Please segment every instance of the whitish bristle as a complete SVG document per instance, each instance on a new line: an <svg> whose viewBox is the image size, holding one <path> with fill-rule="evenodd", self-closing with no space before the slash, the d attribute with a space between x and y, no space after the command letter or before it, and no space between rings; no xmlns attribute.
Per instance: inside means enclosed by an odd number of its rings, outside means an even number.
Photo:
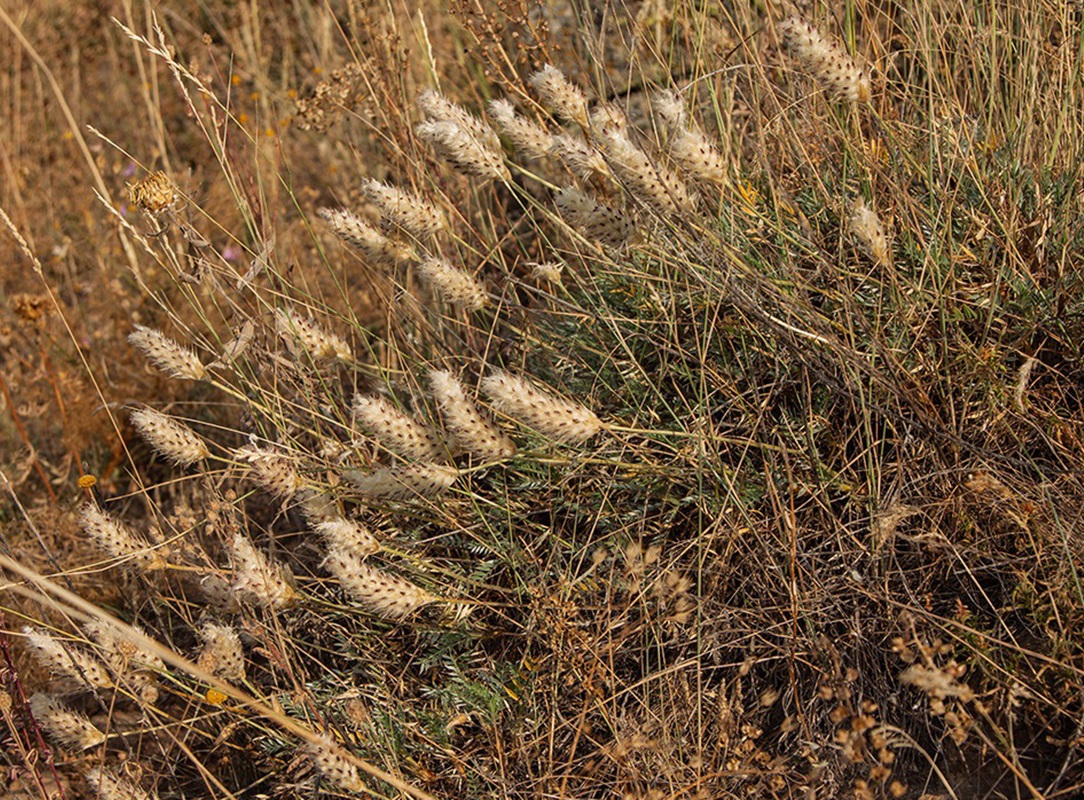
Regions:
<svg viewBox="0 0 1084 800"><path fill-rule="evenodd" d="M553 143L553 137L538 123L516 114L514 106L507 99L493 100L489 105L489 112L498 129L512 144L519 156L526 160L538 160L549 156Z"/></svg>
<svg viewBox="0 0 1084 800"><path fill-rule="evenodd" d="M538 72L529 77L529 81L539 96L544 106L563 120L580 126L586 130L589 124L587 99L582 91L568 80L562 72L554 66L547 64Z"/></svg>
<svg viewBox="0 0 1084 800"><path fill-rule="evenodd" d="M780 23L779 29L785 41L797 58L829 92L838 98L854 103L866 103L871 99L871 86L868 78L852 57L838 44L826 38L815 28L797 16L791 16Z"/></svg>
<svg viewBox="0 0 1084 800"><path fill-rule="evenodd" d="M555 202L561 214L570 225L580 231L586 239L608 247L621 247L629 241L634 231L634 227L631 221L621 213L606 206L594 198L575 188L564 188L556 195Z"/></svg>
<svg viewBox="0 0 1084 800"><path fill-rule="evenodd" d="M359 559L363 559L379 550L380 546L378 540L368 528L354 520L341 518L322 522L314 526L316 531L322 535L330 548L338 549L349 553Z"/></svg>
<svg viewBox="0 0 1084 800"><path fill-rule="evenodd" d="M66 643L62 643L44 630L25 626L23 630L29 650L41 665L53 675L70 680L80 689L91 688L105 689L113 686L108 670L104 664L97 659Z"/></svg>
<svg viewBox="0 0 1084 800"><path fill-rule="evenodd" d="M143 437L158 453L177 466L186 467L207 458L210 454L207 444L188 427L176 419L151 408L144 408L133 411L130 415L132 423Z"/></svg>
<svg viewBox="0 0 1084 800"><path fill-rule="evenodd" d="M352 360L352 352L350 346L342 339L321 329L312 318L304 318L287 309L276 309L276 330L283 339L300 347L315 361L334 359L348 362Z"/></svg>
<svg viewBox="0 0 1084 800"><path fill-rule="evenodd" d="M362 184L362 190L371 201L378 206L383 217L391 223L420 238L438 233L446 227L447 223L444 215L437 207L414 195L373 179L367 179Z"/></svg>
<svg viewBox="0 0 1084 800"><path fill-rule="evenodd" d="M230 682L242 682L245 678L245 659L241 640L237 630L231 627L207 621L200 627L199 632L204 644L198 659L198 666L214 675Z"/></svg>
<svg viewBox="0 0 1084 800"><path fill-rule="evenodd" d="M309 757L322 777L336 789L342 791L356 793L362 793L366 788L358 773L357 767L345 757L342 749L329 736L321 736L319 743L309 743L305 748Z"/></svg>
<svg viewBox="0 0 1084 800"><path fill-rule="evenodd" d="M318 213L329 225L335 234L341 239L358 250L373 264L392 266L414 258L414 251L408 246L388 238L374 227L357 215L345 209L321 208Z"/></svg>
<svg viewBox="0 0 1084 800"><path fill-rule="evenodd" d="M416 461L439 461L447 455L447 448L433 430L398 409L388 400L380 396L359 394L354 397L354 417L356 424L372 436L383 447L405 458Z"/></svg>

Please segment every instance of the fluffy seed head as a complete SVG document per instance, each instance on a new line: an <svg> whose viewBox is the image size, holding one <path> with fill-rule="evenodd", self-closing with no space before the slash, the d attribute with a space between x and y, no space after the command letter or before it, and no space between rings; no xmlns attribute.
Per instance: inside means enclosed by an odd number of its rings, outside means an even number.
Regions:
<svg viewBox="0 0 1084 800"><path fill-rule="evenodd" d="M511 102L505 99L493 100L489 105L490 115L499 131L505 135L512 144L518 154L527 160L539 160L549 156L553 143L553 137L540 125L531 120L517 115Z"/></svg>
<svg viewBox="0 0 1084 800"><path fill-rule="evenodd" d="M891 252L888 240L880 219L876 212L867 205L864 200L858 199L853 202L850 222L852 231L858 239L863 248L873 261L882 266L891 266Z"/></svg>
<svg viewBox="0 0 1084 800"><path fill-rule="evenodd" d="M345 209L322 208L318 212L319 216L324 219L335 234L341 239L358 250L373 264L393 266L414 257L414 252L409 246L388 238L374 227L357 215Z"/></svg>
<svg viewBox="0 0 1084 800"><path fill-rule="evenodd" d="M418 266L418 275L434 294L438 295L452 306L469 311L478 311L486 305L487 298L484 286L466 271L462 270L439 258L428 258Z"/></svg>
<svg viewBox="0 0 1084 800"><path fill-rule="evenodd" d="M155 800L156 796L143 790L140 786L128 778L117 775L100 767L91 767L85 774L89 782L102 800Z"/></svg>
<svg viewBox="0 0 1084 800"><path fill-rule="evenodd" d="M539 96L543 105L564 121L575 124L586 130L589 124L587 99L583 92L568 80L562 72L554 66L547 64L538 72L529 77L529 81Z"/></svg>
<svg viewBox="0 0 1084 800"><path fill-rule="evenodd" d="M267 491L280 499L287 500L291 498L305 486L305 482L290 459L274 451L259 448L253 445L247 445L235 451L235 455L239 460L247 462L251 465L252 477Z"/></svg>
<svg viewBox="0 0 1084 800"><path fill-rule="evenodd" d="M136 568L144 571L161 569L166 566L166 560L154 550L152 545L127 526L104 512L95 503L87 503L80 517L81 528L105 553L114 558L128 562Z"/></svg>
<svg viewBox="0 0 1084 800"><path fill-rule="evenodd" d="M257 605L277 610L289 607L299 599L293 585L292 576L286 567L272 562L269 558L255 548L249 539L239 533L234 538L232 544L233 566L233 589L239 595Z"/></svg>
<svg viewBox="0 0 1084 800"><path fill-rule="evenodd" d="M347 362L352 361L352 352L350 347L341 337L322 331L312 318L302 318L289 309L276 309L276 330L285 341L295 344L307 352L313 360L336 359Z"/></svg>
<svg viewBox="0 0 1084 800"><path fill-rule="evenodd" d="M573 174L582 179L587 179L593 174L609 177L612 173L605 159L597 149L589 145L582 137L568 134L561 134L552 138L552 152L559 157Z"/></svg>
<svg viewBox="0 0 1084 800"><path fill-rule="evenodd" d="M723 160L717 149L699 128L689 122L684 105L675 93L670 91L660 91L653 96L652 104L656 114L663 122L669 134L669 151L672 158L687 175L704 182L723 183L726 179L726 171Z"/></svg>
<svg viewBox="0 0 1084 800"><path fill-rule="evenodd" d="M359 394L354 397L355 422L387 449L410 460L421 461L441 460L446 454L446 447L434 431L398 409L388 400L380 396Z"/></svg>
<svg viewBox="0 0 1084 800"><path fill-rule="evenodd" d="M343 518L318 523L314 529L323 536L330 549L338 550L346 552L358 559L363 559L379 550L380 546L378 541L370 530L356 521Z"/></svg>
<svg viewBox="0 0 1084 800"><path fill-rule="evenodd" d="M83 626L88 635L95 641L110 668L117 677L124 678L141 673L143 678L149 677L145 673L164 672L167 666L158 655L143 648L122 627L95 620ZM145 634L140 628L133 626L137 633Z"/></svg>
<svg viewBox="0 0 1084 800"><path fill-rule="evenodd" d="M411 464L400 467L380 469L370 474L355 470L344 472L343 477L350 482L360 495L371 499L406 500L437 495L451 487L458 475L458 471L451 467L432 464Z"/></svg>
<svg viewBox="0 0 1084 800"><path fill-rule="evenodd" d="M189 428L174 418L150 408L144 408L132 412L129 418L143 437L158 453L177 466L187 467L209 456L210 452L206 443Z"/></svg>
<svg viewBox="0 0 1084 800"><path fill-rule="evenodd" d="M204 644L198 659L198 665L203 669L224 680L232 682L242 682L245 678L245 663L243 647L238 633L234 628L207 621L201 627L199 632Z"/></svg>
<svg viewBox="0 0 1084 800"><path fill-rule="evenodd" d="M453 121L427 120L416 126L415 131L420 138L432 145L441 156L468 175L486 179L506 181L512 177L504 162L503 155L499 149L488 146L482 141L470 134L465 128Z"/></svg>
<svg viewBox="0 0 1084 800"><path fill-rule="evenodd" d="M693 205L693 201L684 183L678 175L663 165L655 162L636 146L622 132L609 135L599 135L598 140L615 174L634 197L647 203L662 213L675 214L690 210Z"/></svg>
<svg viewBox="0 0 1084 800"><path fill-rule="evenodd" d="M30 709L34 718L51 737L63 746L71 750L80 751L94 747L105 741L105 735L95 727L86 716L69 709L53 696L42 693L36 693L29 698Z"/></svg>
<svg viewBox="0 0 1084 800"><path fill-rule="evenodd" d="M838 44L829 40L813 27L797 16L791 16L780 23L779 29L785 41L797 58L829 92L838 98L852 103L869 102L871 98L871 89L869 80L851 56Z"/></svg>
<svg viewBox="0 0 1084 800"><path fill-rule="evenodd" d="M40 664L53 675L63 678L74 683L77 692L90 688L111 688L113 684L106 667L97 659L72 646L64 645L44 630L27 626L22 629L29 649Z"/></svg>
<svg viewBox="0 0 1084 800"><path fill-rule="evenodd" d="M394 620L404 619L423 606L435 602L439 599L410 582L398 576L373 568L350 552L332 546L323 564L351 596L377 615Z"/></svg>
<svg viewBox="0 0 1084 800"><path fill-rule="evenodd" d="M165 172L157 171L147 175L138 181L128 186L128 197L135 206L153 215L158 215L165 211L179 208L183 203L183 197L177 187Z"/></svg>
<svg viewBox="0 0 1084 800"><path fill-rule="evenodd" d="M489 126L462 107L449 100L439 92L434 90L424 90L417 99L417 106L427 120L452 123L460 128L468 135L484 147L496 151L500 149L499 138Z"/></svg>
<svg viewBox="0 0 1084 800"><path fill-rule="evenodd" d="M344 757L342 749L328 736L321 736L319 743L309 743L306 748L308 754L317 770L324 779L337 789L343 791L360 793L365 790L365 786L359 775L356 766Z"/></svg>
<svg viewBox="0 0 1084 800"><path fill-rule="evenodd" d="M558 262L538 262L527 265L531 267L530 277L534 280L555 284L560 284L562 280L562 276L564 265Z"/></svg>
<svg viewBox="0 0 1084 800"><path fill-rule="evenodd" d="M603 424L592 411L567 399L541 390L528 380L503 371L496 371L482 380L482 388L498 411L505 413L537 431L557 441L572 443L584 442L600 430Z"/></svg>
<svg viewBox="0 0 1084 800"><path fill-rule="evenodd" d="M492 421L485 417L468 397L460 381L447 371L431 371L429 375L429 382L445 425L460 450L482 461L499 461L514 456L517 449L513 441L502 433Z"/></svg>
<svg viewBox="0 0 1084 800"><path fill-rule="evenodd" d="M362 184L362 191L380 209L383 219L417 237L421 238L438 233L446 227L446 220L442 212L435 206L414 195L373 179L367 179Z"/></svg>
<svg viewBox="0 0 1084 800"><path fill-rule="evenodd" d="M594 198L577 189L569 187L558 192L555 198L555 202L561 214L569 224L579 230L589 240L608 247L621 247L628 242L634 231L633 223L622 214L604 205Z"/></svg>
<svg viewBox="0 0 1084 800"><path fill-rule="evenodd" d="M200 380L206 377L206 371L199 358L193 351L182 346L157 330L137 325L128 338L129 342L143 353L156 367L172 377L187 380Z"/></svg>

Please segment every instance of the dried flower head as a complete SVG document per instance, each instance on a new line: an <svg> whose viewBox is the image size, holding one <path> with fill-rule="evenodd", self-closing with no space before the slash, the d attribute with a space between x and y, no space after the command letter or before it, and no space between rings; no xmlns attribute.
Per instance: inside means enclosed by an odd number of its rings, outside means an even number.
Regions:
<svg viewBox="0 0 1084 800"><path fill-rule="evenodd" d="M836 97L852 103L866 103L871 99L871 89L869 80L855 61L840 45L827 39L818 31L798 16L791 16L780 23L779 28L784 40L798 59L828 91Z"/></svg>
<svg viewBox="0 0 1084 800"><path fill-rule="evenodd" d="M388 400L380 396L359 394L354 397L354 417L356 424L370 434L383 447L407 459L418 461L434 461L443 459L447 453L447 448L434 431L398 409Z"/></svg>
<svg viewBox="0 0 1084 800"><path fill-rule="evenodd" d="M158 368L172 377L185 380L200 380L206 377L206 371L199 358L193 351L180 345L157 330L137 325L128 338L129 342L140 350Z"/></svg>
<svg viewBox="0 0 1084 800"><path fill-rule="evenodd" d="M86 771L86 778L96 792L96 796L102 800L155 800L156 796L144 790L136 783L127 777L119 776L108 770L98 767L93 767Z"/></svg>
<svg viewBox="0 0 1084 800"><path fill-rule="evenodd" d="M645 153L633 144L624 133L599 134L598 141L613 171L633 197L646 203L662 213L675 214L688 211L694 206L693 199L684 183L678 175L663 165L655 162Z"/></svg>
<svg viewBox="0 0 1084 800"><path fill-rule="evenodd" d="M563 161L567 168L576 176L585 180L595 173L608 178L612 175L610 168L602 154L595 148L587 143L582 137L568 134L562 134L552 137L552 152Z"/></svg>
<svg viewBox="0 0 1084 800"><path fill-rule="evenodd" d="M882 266L890 266L892 261L889 243L880 219L876 212L867 205L862 198L854 200L850 221L851 228L864 250L875 263Z"/></svg>
<svg viewBox="0 0 1084 800"><path fill-rule="evenodd" d="M345 550L333 547L328 552L324 565L351 596L377 615L394 620L404 619L423 606L438 601L437 597L401 577L373 568L353 554Z"/></svg>
<svg viewBox="0 0 1084 800"><path fill-rule="evenodd" d="M80 751L94 747L105 741L105 735L93 725L87 717L66 707L53 696L42 693L36 693L29 698L30 711L34 718L51 737L63 746L71 750Z"/></svg>
<svg viewBox="0 0 1084 800"><path fill-rule="evenodd" d="M520 156L527 160L539 160L549 156L553 143L553 137L538 123L516 114L515 109L511 102L505 99L492 100L489 106L490 115L499 131L506 136Z"/></svg>
<svg viewBox="0 0 1084 800"><path fill-rule="evenodd" d="M149 679L153 679L153 674L164 672L167 666L157 654L146 649L122 626L98 620L94 620L84 625L84 629L98 646L107 664L118 679L129 679L135 677L138 683L144 683ZM137 634L145 635L144 631L136 626L131 626Z"/></svg>
<svg viewBox="0 0 1084 800"><path fill-rule="evenodd" d="M417 102L426 119L415 128L417 135L432 145L440 155L468 174L487 179L509 180L511 176L505 164L498 136L484 122L450 101L438 92L429 89L420 95Z"/></svg>
<svg viewBox="0 0 1084 800"><path fill-rule="evenodd" d="M320 208L317 214L326 221L336 236L362 253L372 264L393 266L415 258L413 249L405 244L388 238L373 226L357 215L345 209Z"/></svg>
<svg viewBox="0 0 1084 800"><path fill-rule="evenodd" d="M362 182L362 191L379 209L384 219L416 237L421 238L435 234L446 228L447 224L444 214L434 205L414 195L373 179L368 179Z"/></svg>
<svg viewBox="0 0 1084 800"><path fill-rule="evenodd" d="M900 682L912 686L925 692L932 698L942 701L949 698L958 698L965 702L970 702L975 696L969 686L958 681L951 666L944 668L940 668L918 664L913 664L900 674Z"/></svg>
<svg viewBox="0 0 1084 800"><path fill-rule="evenodd" d="M370 474L355 470L344 472L343 477L350 482L359 494L366 498L390 500L406 500L437 495L450 488L458 476L458 471L451 467L433 464L412 464L400 467L380 469Z"/></svg>
<svg viewBox="0 0 1084 800"><path fill-rule="evenodd" d="M561 214L569 224L580 231L589 240L608 247L620 247L626 244L632 236L634 229L632 222L622 214L606 206L594 198L576 188L563 188L555 197L555 202Z"/></svg>
<svg viewBox="0 0 1084 800"><path fill-rule="evenodd" d="M314 526L316 531L323 536L330 549L338 549L349 553L359 559L363 559L376 552L380 549L379 541L369 529L356 521L343 518L339 518L319 523Z"/></svg>
<svg viewBox="0 0 1084 800"><path fill-rule="evenodd" d="M301 348L314 360L336 359L347 362L352 361L352 352L350 347L341 337L322 331L312 318L302 318L289 309L276 309L276 330L285 341Z"/></svg>
<svg viewBox="0 0 1084 800"><path fill-rule="evenodd" d="M461 128L471 137L487 148L495 151L500 149L500 142L496 134L486 123L446 97L438 91L429 89L422 92L417 99L417 106L427 120L453 123Z"/></svg>
<svg viewBox="0 0 1084 800"><path fill-rule="evenodd" d="M167 566L166 560L156 551L151 544L126 525L104 512L94 503L87 503L80 517L80 523L84 533L94 541L98 547L111 557L130 563L136 568L142 570L152 570L161 569Z"/></svg>
<svg viewBox="0 0 1084 800"><path fill-rule="evenodd" d="M432 292L453 306L468 311L478 311L486 305L487 297L484 286L466 271L458 268L440 258L428 258L418 266L418 275Z"/></svg>
<svg viewBox="0 0 1084 800"><path fill-rule="evenodd" d="M29 650L40 664L54 676L63 678L71 684L74 691L80 691L90 688L111 688L113 684L108 671L103 663L73 646L62 643L44 630L27 626L23 630Z"/></svg>
<svg viewBox="0 0 1084 800"><path fill-rule="evenodd" d="M564 121L575 124L586 130L589 126L588 105L583 91L569 81L561 71L548 63L538 72L530 76L529 81L539 96L543 105Z"/></svg>
<svg viewBox="0 0 1084 800"><path fill-rule="evenodd" d="M558 441L572 443L582 443L594 435L602 428L602 423L592 411L565 398L540 390L530 381L503 371L496 371L482 380L482 388L498 411L505 413L537 431Z"/></svg>
<svg viewBox="0 0 1084 800"><path fill-rule="evenodd" d="M253 478L267 491L280 499L287 500L291 498L307 484L297 471L293 461L280 453L251 445L247 445L235 451L237 459L250 464Z"/></svg>
<svg viewBox="0 0 1084 800"><path fill-rule="evenodd" d="M726 181L726 170L721 156L716 148L699 128L690 123L684 105L673 91L661 91L652 96L652 105L656 114L663 122L669 136L669 153L678 166L687 174L698 180L722 184Z"/></svg>
<svg viewBox="0 0 1084 800"><path fill-rule="evenodd" d="M184 202L183 197L177 187L163 171L156 171L128 186L128 196L133 205L152 215L158 215L168 210L174 210L180 207Z"/></svg>
<svg viewBox="0 0 1084 800"><path fill-rule="evenodd" d="M309 756L320 775L338 790L349 792L361 793L366 789L355 765L345 758L343 751L330 737L325 735L320 737L320 741L316 743L309 743L306 748Z"/></svg>
<svg viewBox="0 0 1084 800"><path fill-rule="evenodd" d="M533 280L555 284L560 284L562 279L564 264L557 262L537 262L528 264L531 268L529 275Z"/></svg>
<svg viewBox="0 0 1084 800"><path fill-rule="evenodd" d="M188 427L174 418L150 408L144 408L132 412L130 416L131 421L142 436L158 453L177 466L186 467L207 458L210 454L207 444Z"/></svg>
<svg viewBox="0 0 1084 800"><path fill-rule="evenodd" d="M429 375L429 382L445 425L459 450L483 461L499 461L514 456L517 449L515 443L501 432L493 422L485 416L468 397L460 381L447 371L431 371Z"/></svg>
<svg viewBox="0 0 1084 800"><path fill-rule="evenodd" d="M325 131L336 121L344 110L350 110L357 105L359 98L359 87L362 77L362 66L353 62L341 68L331 71L327 79L317 84L312 95L298 100L295 123L301 130Z"/></svg>
<svg viewBox="0 0 1084 800"><path fill-rule="evenodd" d="M257 605L277 610L292 606L299 598L293 584L293 576L285 566L273 562L261 552L256 549L247 537L237 533L232 542L233 568L233 589L240 596Z"/></svg>
<svg viewBox="0 0 1084 800"><path fill-rule="evenodd" d="M245 680L245 660L241 639L236 629L212 622L206 622L198 629L204 645L198 658L198 666L210 673L226 681L240 682Z"/></svg>

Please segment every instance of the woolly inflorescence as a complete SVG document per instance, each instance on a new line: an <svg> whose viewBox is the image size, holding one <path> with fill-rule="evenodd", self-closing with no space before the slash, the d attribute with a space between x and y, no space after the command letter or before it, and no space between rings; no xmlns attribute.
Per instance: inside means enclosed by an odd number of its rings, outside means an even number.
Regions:
<svg viewBox="0 0 1084 800"><path fill-rule="evenodd" d="M93 725L87 717L68 708L53 696L42 693L36 693L29 698L29 705L33 717L50 736L64 747L71 750L80 751L94 747L105 741L105 735Z"/></svg>
<svg viewBox="0 0 1084 800"><path fill-rule="evenodd" d="M612 170L632 196L644 202L663 213L674 214L692 209L693 201L685 184L676 173L651 158L642 150L632 143L623 125L610 119L613 113L604 115L604 120L596 122L596 116L592 116L592 124L596 131L596 138Z"/></svg>
<svg viewBox="0 0 1084 800"><path fill-rule="evenodd" d="M359 793L364 792L365 786L360 777L356 766L345 757L341 748L328 736L322 736L318 742L308 744L306 750L315 767L323 779L340 791Z"/></svg>
<svg viewBox="0 0 1084 800"><path fill-rule="evenodd" d="M237 534L232 541L233 569L233 580L232 587L235 593L256 605L273 609L282 609L294 604L298 597L287 568L273 562L261 552L243 535Z"/></svg>
<svg viewBox="0 0 1084 800"><path fill-rule="evenodd" d="M515 109L511 102L505 99L499 99L489 102L489 113L497 128L511 143L519 156L527 160L538 160L548 156L553 146L553 137L538 123L516 114Z"/></svg>
<svg viewBox="0 0 1084 800"><path fill-rule="evenodd" d="M432 464L412 464L399 467L379 469L371 473L365 473L355 470L344 472L343 477L350 482L359 495L371 499L396 500L406 500L422 497L430 497L441 493L451 487L458 475L458 471L451 467Z"/></svg>
<svg viewBox="0 0 1084 800"><path fill-rule="evenodd" d="M354 422L389 451L414 461L438 461L446 456L447 450L444 444L433 430L398 409L388 400L379 395L358 395L354 399Z"/></svg>
<svg viewBox="0 0 1084 800"><path fill-rule="evenodd" d="M137 325L128 338L129 342L138 349L158 368L172 377L188 380L200 380L206 377L206 370L199 358L193 351L182 346L157 330Z"/></svg>
<svg viewBox="0 0 1084 800"><path fill-rule="evenodd" d="M434 205L414 195L373 179L367 179L362 184L362 191L379 209L383 219L416 237L421 238L438 233L447 226L444 214Z"/></svg>
<svg viewBox="0 0 1084 800"><path fill-rule="evenodd" d="M359 559L363 559L379 550L380 546L378 540L369 529L356 521L343 518L339 518L319 523L314 526L315 530L323 536L329 547L344 551Z"/></svg>
<svg viewBox="0 0 1084 800"><path fill-rule="evenodd" d="M300 317L291 310L279 309L276 312L276 332L286 341L300 347L315 361L335 359L348 362L353 358L350 346L342 338L322 330L313 319Z"/></svg>
<svg viewBox="0 0 1084 800"><path fill-rule="evenodd" d="M459 450L483 461L498 461L514 456L517 449L515 443L501 432L493 422L484 415L467 395L460 381L447 371L431 371L429 375L429 383L439 408L445 427L452 437L455 445Z"/></svg>
<svg viewBox="0 0 1084 800"><path fill-rule="evenodd" d="M523 423L529 427L557 441L572 443L584 442L600 430L603 424L592 411L565 398L541 390L528 380L503 371L497 371L482 380L482 388L496 409Z"/></svg>
<svg viewBox="0 0 1084 800"><path fill-rule="evenodd" d="M850 221L851 229L866 252L875 263L882 266L891 266L891 251L886 233L879 217L862 199L856 199L852 206Z"/></svg>
<svg viewBox="0 0 1084 800"><path fill-rule="evenodd" d="M690 122L684 106L676 94L670 91L661 91L652 96L652 106L656 114L662 121L667 131L669 140L669 152L674 161L687 175L704 182L723 183L726 179L726 172L722 156L701 130Z"/></svg>
<svg viewBox="0 0 1084 800"><path fill-rule="evenodd" d="M86 778L96 792L95 796L104 800L156 800L156 795L149 793L127 777L119 776L106 769L98 767L93 767L86 771Z"/></svg>
<svg viewBox="0 0 1084 800"><path fill-rule="evenodd" d="M498 137L486 124L436 91L428 90L420 95L417 102L426 119L414 128L417 135L432 145L441 156L468 174L487 179L509 180L511 176L505 164Z"/></svg>
<svg viewBox="0 0 1084 800"><path fill-rule="evenodd" d="M25 626L23 630L29 650L41 666L48 670L51 675L62 678L74 685L76 691L82 691L88 688L106 689L113 687L113 682L105 665L97 659L72 646L62 643L44 630Z"/></svg>
<svg viewBox="0 0 1084 800"><path fill-rule="evenodd" d="M543 105L564 121L579 125L584 129L588 129L589 121L587 99L582 91L568 80L562 72L554 66L547 64L538 72L529 77L529 81L541 100Z"/></svg>
<svg viewBox="0 0 1084 800"><path fill-rule="evenodd" d="M102 511L96 504L91 503L84 507L80 519L82 529L102 551L112 557L126 562L140 570L152 570L164 568L167 562L155 551L150 543L123 523Z"/></svg>
<svg viewBox="0 0 1084 800"><path fill-rule="evenodd" d="M582 137L568 134L560 134L552 138L552 153L560 158L572 173L582 179L586 179L595 174L609 177L612 173L603 155L598 150L587 143Z"/></svg>
<svg viewBox="0 0 1084 800"><path fill-rule="evenodd" d="M324 565L351 596L376 615L395 620L404 619L422 607L440 599L403 578L372 567L352 553L334 546L329 549Z"/></svg>
<svg viewBox="0 0 1084 800"><path fill-rule="evenodd" d="M478 311L486 305L487 297L484 286L466 271L458 268L440 258L427 258L418 267L418 275L432 292L454 307L470 311Z"/></svg>
<svg viewBox="0 0 1084 800"><path fill-rule="evenodd" d="M159 694L156 680L157 674L166 671L166 665L158 655L145 649L123 627L96 620L84 625L84 629L97 645L100 653L119 684L148 704L156 702ZM136 627L134 632L145 635L143 631Z"/></svg>
<svg viewBox="0 0 1084 800"><path fill-rule="evenodd" d="M132 411L130 418L133 424L142 436L155 451L177 466L187 467L211 455L206 442L185 425L174 418L150 408Z"/></svg>
<svg viewBox="0 0 1084 800"><path fill-rule="evenodd" d="M871 89L869 79L851 56L838 44L827 39L815 28L797 16L791 16L780 23L779 29L785 41L797 58L822 85L837 98L853 103L865 103L871 99Z"/></svg>
<svg viewBox="0 0 1084 800"><path fill-rule="evenodd" d="M631 221L621 213L610 208L578 189L569 187L561 190L555 197L555 202L560 213L570 225L580 231L586 239L608 247L620 247L627 243L633 234L634 227Z"/></svg>
<svg viewBox="0 0 1084 800"><path fill-rule="evenodd" d="M241 640L237 630L231 627L211 622L205 622L199 632L204 644L198 658L198 665L208 672L227 681L240 682L245 679L245 659Z"/></svg>
<svg viewBox="0 0 1084 800"><path fill-rule="evenodd" d="M357 215L345 209L322 208L317 213L324 219L339 238L359 251L374 265L394 265L412 259L415 255L409 246L388 238L373 226Z"/></svg>
<svg viewBox="0 0 1084 800"><path fill-rule="evenodd" d="M259 485L273 495L284 500L290 499L307 484L297 471L292 460L277 452L260 448L252 445L247 445L234 452L237 458L250 464L252 476Z"/></svg>

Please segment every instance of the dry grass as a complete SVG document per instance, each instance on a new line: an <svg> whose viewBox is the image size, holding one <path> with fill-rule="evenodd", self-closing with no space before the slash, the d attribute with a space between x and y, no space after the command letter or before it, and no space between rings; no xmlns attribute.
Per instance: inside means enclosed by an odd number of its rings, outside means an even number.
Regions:
<svg viewBox="0 0 1084 800"><path fill-rule="evenodd" d="M1081 556L1082 204L1083 67L1078 3L803 4L799 10L720 4L479 4L263 8L242 4L12 4L0 11L3 49L0 207L10 220L0 238L0 375L3 739L10 797L223 797L369 793L429 797L1071 798L1084 786Z"/></svg>

